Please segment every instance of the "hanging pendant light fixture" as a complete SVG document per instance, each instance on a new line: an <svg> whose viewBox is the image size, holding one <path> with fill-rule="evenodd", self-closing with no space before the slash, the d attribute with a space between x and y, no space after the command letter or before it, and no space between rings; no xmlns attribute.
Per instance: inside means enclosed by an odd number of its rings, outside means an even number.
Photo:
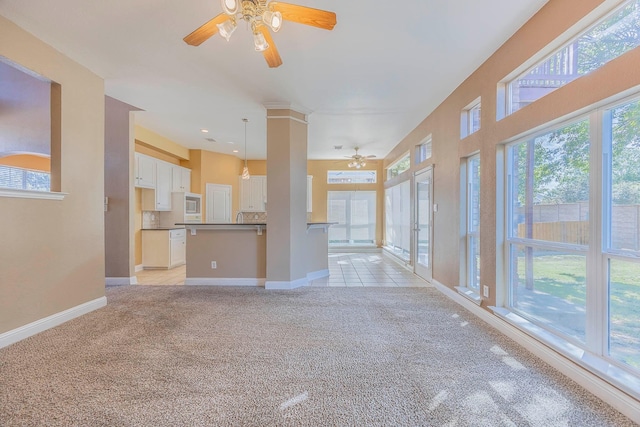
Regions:
<svg viewBox="0 0 640 427"><path fill-rule="evenodd" d="M243 117L242 121L244 122L245 126L245 148L244 152L245 156L244 163L244 167L242 173L242 180L246 180L250 179L250 175L247 164L247 127L248 119Z"/></svg>

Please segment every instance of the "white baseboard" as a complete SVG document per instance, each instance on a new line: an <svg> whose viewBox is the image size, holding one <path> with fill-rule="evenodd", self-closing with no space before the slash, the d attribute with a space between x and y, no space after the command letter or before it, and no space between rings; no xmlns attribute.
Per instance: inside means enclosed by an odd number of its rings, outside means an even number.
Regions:
<svg viewBox="0 0 640 427"><path fill-rule="evenodd" d="M106 286L116 286L131 285L135 285L138 283L137 278L136 276L132 276L130 277L107 277L105 278L105 282Z"/></svg>
<svg viewBox="0 0 640 427"><path fill-rule="evenodd" d="M204 286L245 286L264 287L265 279L255 278L185 278L185 285Z"/></svg>
<svg viewBox="0 0 640 427"><path fill-rule="evenodd" d="M46 330L57 326L63 323L103 307L108 303L106 297L102 297L97 299L90 301L28 324L4 333L0 335L0 348L5 347Z"/></svg>
<svg viewBox="0 0 640 427"><path fill-rule="evenodd" d="M577 364L548 346L484 309L468 299L434 279L432 282L439 291L468 310L482 320L516 342L535 355L580 385L593 394L636 422L640 422L640 402L622 391L600 377Z"/></svg>
<svg viewBox="0 0 640 427"><path fill-rule="evenodd" d="M329 277L330 273L331 272L327 269L323 270L320 270L313 272L307 274L307 280L310 281L326 277Z"/></svg>
<svg viewBox="0 0 640 427"><path fill-rule="evenodd" d="M136 273L144 270L144 268L143 264L139 264L141 265L136 265L135 267L135 271Z"/></svg>
<svg viewBox="0 0 640 427"><path fill-rule="evenodd" d="M327 253L380 253L382 249L375 246L357 246L353 247L347 246L330 246Z"/></svg>
<svg viewBox="0 0 640 427"><path fill-rule="evenodd" d="M305 286L309 284L307 277L299 279L292 281L265 281L265 289L270 290L290 290Z"/></svg>

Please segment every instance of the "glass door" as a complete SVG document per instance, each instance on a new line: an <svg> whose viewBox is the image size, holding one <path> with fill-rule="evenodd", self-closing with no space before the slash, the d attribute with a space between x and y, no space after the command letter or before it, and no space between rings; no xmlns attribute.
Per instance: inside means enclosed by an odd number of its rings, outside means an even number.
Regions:
<svg viewBox="0 0 640 427"><path fill-rule="evenodd" d="M414 272L422 278L428 281L432 280L432 250L431 246L432 236L432 213L433 209L432 202L433 176L433 171L431 167L415 175L415 208L416 210L414 228L415 255Z"/></svg>

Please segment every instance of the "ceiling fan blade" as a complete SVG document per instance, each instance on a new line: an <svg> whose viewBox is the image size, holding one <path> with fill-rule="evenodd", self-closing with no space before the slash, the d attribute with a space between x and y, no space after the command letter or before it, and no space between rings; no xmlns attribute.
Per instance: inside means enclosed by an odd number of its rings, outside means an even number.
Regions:
<svg viewBox="0 0 640 427"><path fill-rule="evenodd" d="M283 63L268 28L261 24L258 28L265 38L265 39L269 46L264 52L263 50L263 55L270 68L275 68L279 67Z"/></svg>
<svg viewBox="0 0 640 427"><path fill-rule="evenodd" d="M283 19L328 30L332 30L336 24L336 14L332 12L298 5L279 2L272 2L268 4L271 11L279 11L282 15Z"/></svg>
<svg viewBox="0 0 640 427"><path fill-rule="evenodd" d="M224 22L230 18L229 16L224 13L221 13L198 28L183 39L187 44L194 46L198 46L209 38L217 33L218 29L217 25Z"/></svg>

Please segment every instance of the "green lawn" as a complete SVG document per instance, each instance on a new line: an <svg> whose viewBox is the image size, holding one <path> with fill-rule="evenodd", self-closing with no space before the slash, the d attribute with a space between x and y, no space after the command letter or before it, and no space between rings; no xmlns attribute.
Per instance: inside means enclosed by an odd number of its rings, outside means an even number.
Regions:
<svg viewBox="0 0 640 427"><path fill-rule="evenodd" d="M614 260L611 264L609 295L610 295L610 340L611 352L613 356L636 368L640 368L640 264ZM576 255L552 255L535 253L533 263L534 289L538 292L544 293L559 299L558 306L563 302L570 303L580 307L586 308L586 262L585 257ZM518 271L521 287L525 287L525 258L523 254L518 259Z"/></svg>

